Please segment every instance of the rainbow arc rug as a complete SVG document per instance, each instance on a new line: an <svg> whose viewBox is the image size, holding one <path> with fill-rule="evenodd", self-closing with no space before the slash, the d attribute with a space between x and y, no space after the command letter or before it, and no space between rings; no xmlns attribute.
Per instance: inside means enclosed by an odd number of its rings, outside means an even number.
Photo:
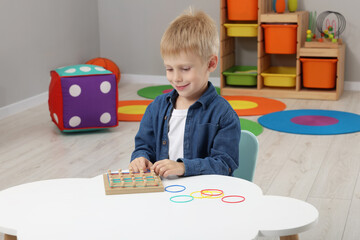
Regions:
<svg viewBox="0 0 360 240"><path fill-rule="evenodd" d="M142 118L148 105L153 101L151 100L125 100L123 101L118 101L118 120L121 121L141 121Z"/></svg>
<svg viewBox="0 0 360 240"><path fill-rule="evenodd" d="M330 110L312 109L302 109L298 110L289 110L271 113L263 116L258 119L258 122L264 127L277 131L296 134L317 135L334 135L339 134L352 133L360 131L360 115L347 112Z"/></svg>
<svg viewBox="0 0 360 240"><path fill-rule="evenodd" d="M255 136L259 136L263 131L263 127L258 123L248 119L240 118L239 118L240 120L241 130L247 130L253 133Z"/></svg>
<svg viewBox="0 0 360 240"><path fill-rule="evenodd" d="M247 96L223 96L230 104L238 115L239 116L251 116L262 115L270 113L285 110L286 106L283 102L276 100L268 98L261 97Z"/></svg>

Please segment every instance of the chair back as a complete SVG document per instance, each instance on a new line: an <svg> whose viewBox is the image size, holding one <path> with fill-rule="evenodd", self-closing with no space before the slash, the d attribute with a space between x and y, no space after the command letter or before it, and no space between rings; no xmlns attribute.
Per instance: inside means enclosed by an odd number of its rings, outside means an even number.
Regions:
<svg viewBox="0 0 360 240"><path fill-rule="evenodd" d="M245 130L241 130L241 134L239 146L239 168L234 171L233 176L236 177L251 181L253 180L258 152L259 143L258 142L257 138L252 132Z"/></svg>

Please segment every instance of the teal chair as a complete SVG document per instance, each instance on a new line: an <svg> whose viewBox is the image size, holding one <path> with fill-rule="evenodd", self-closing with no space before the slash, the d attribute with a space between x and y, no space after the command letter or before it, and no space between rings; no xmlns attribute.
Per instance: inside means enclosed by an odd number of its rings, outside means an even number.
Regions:
<svg viewBox="0 0 360 240"><path fill-rule="evenodd" d="M239 146L239 168L234 171L233 176L236 177L251 181L253 180L258 152L258 148L259 144L257 139L255 135L251 132L246 130L241 130L241 134Z"/></svg>

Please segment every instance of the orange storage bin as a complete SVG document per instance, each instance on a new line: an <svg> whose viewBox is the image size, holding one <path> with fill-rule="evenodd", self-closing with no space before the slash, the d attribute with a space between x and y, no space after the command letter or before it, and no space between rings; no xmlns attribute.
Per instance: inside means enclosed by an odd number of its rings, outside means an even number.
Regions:
<svg viewBox="0 0 360 240"><path fill-rule="evenodd" d="M264 30L265 46L265 52L269 54L295 54L297 47L297 24L261 24Z"/></svg>
<svg viewBox="0 0 360 240"><path fill-rule="evenodd" d="M258 19L258 0L227 0L228 18L229 20L242 21L253 21Z"/></svg>
<svg viewBox="0 0 360 240"><path fill-rule="evenodd" d="M318 88L329 89L335 87L336 77L337 59L327 59L305 58L300 58L302 65L303 82L303 86L307 88Z"/></svg>

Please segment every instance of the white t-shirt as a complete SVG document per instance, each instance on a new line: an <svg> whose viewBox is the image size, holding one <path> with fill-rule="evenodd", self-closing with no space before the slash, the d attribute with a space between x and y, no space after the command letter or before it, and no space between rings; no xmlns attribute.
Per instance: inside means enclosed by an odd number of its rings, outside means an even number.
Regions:
<svg viewBox="0 0 360 240"><path fill-rule="evenodd" d="M176 110L178 109L173 109L169 124L169 130L168 134L169 142L169 159L175 161L179 158L183 158L184 140L184 136L185 126L187 115L188 109L184 109Z"/></svg>

